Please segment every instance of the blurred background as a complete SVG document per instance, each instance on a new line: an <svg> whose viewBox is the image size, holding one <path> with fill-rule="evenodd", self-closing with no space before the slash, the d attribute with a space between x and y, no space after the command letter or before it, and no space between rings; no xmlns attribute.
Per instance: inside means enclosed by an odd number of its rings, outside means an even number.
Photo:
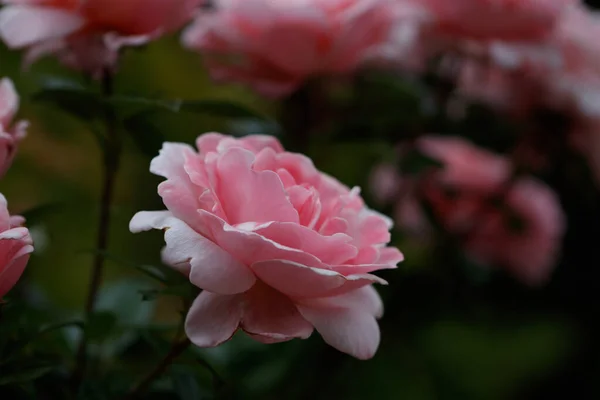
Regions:
<svg viewBox="0 0 600 400"><path fill-rule="evenodd" d="M546 286L526 287L502 270L484 270L439 246L433 248L394 231L394 242L407 257L398 270L380 273L391 285L378 288L386 305L380 350L370 362L358 361L325 345L316 333L309 340L264 346L240 335L219 348L198 351L219 375L217 385L234 397L248 399L470 399L600 398L600 300L600 252L600 195L587 166L580 156L565 148L564 155L543 179L556 189L569 222L559 262ZM290 99L305 117L289 115L289 103L268 101L240 85L214 85L196 55L181 48L176 37L166 37L143 48L126 51L115 83L117 92L145 97L226 100L263 114L280 124L197 114L181 116L156 114L152 122L168 141L192 143L200 133L212 131L235 134L263 132L278 135L289 148L307 153L319 168L350 186L361 186L367 202L377 208L368 186L373 167L394 157L393 143L414 132L456 133L500 151L510 146L520 126L475 103L459 121L445 119L423 105L422 99L441 89L439 82L421 82L380 73L363 73L352 81L328 81L328 103L338 104L342 114L331 113L318 102L323 82L310 83ZM31 312L45 319L79 317L86 294L95 237L102 158L93 133L82 122L45 103L30 101L48 75L80 79L49 59L23 71L19 54L0 46L0 76L12 77L22 98L20 116L31 121L28 138L24 140L10 173L0 183L0 191L8 198L10 213L26 215L37 248L17 291L31 303ZM142 325L151 320L154 334L179 322L181 305L177 297L165 296L144 301L141 291L156 287L131 265L160 265L161 232L132 235L127 226L135 211L164 208L155 188L162 179L148 173L149 162L160 146L159 138L128 136L121 166L101 306L117 313L120 321ZM140 370L162 357L156 335L149 337L140 332L134 339L106 339L107 352ZM198 380L183 369L173 368L180 385L194 385L196 398L210 398L212 391L211 375L202 368ZM554 126L551 116L541 115L541 122ZM309 139L293 132L311 131ZM68 336L60 346L73 346Z"/></svg>

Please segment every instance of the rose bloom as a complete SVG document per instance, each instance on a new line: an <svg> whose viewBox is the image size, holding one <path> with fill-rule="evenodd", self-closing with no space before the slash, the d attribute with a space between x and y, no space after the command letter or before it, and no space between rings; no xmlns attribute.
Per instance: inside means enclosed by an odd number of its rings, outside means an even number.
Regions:
<svg viewBox="0 0 600 400"><path fill-rule="evenodd" d="M248 84L267 96L280 96L290 93L311 76L330 73L341 74L352 72L388 38L393 20L389 0L219 0L215 11L201 14L196 21L184 34L183 41L185 46L200 51L213 78L220 81L234 81Z"/></svg>
<svg viewBox="0 0 600 400"><path fill-rule="evenodd" d="M444 226L451 232L463 236L465 249L471 258L483 264L502 266L526 284L534 285L543 283L549 276L558 256L561 240L565 230L565 218L555 193L543 183L530 177L520 177L510 183L513 167L506 158L481 149L458 137L429 136L419 140L418 147L422 152L443 164L443 168L429 176L423 187L423 194ZM501 199L503 207L493 204L493 198Z"/></svg>
<svg viewBox="0 0 600 400"><path fill-rule="evenodd" d="M21 226L24 222L24 218L17 216L10 216L7 207L7 203L5 197L0 194L0 300L15 285L21 276L29 259L30 254L34 250L31 237L27 228Z"/></svg>
<svg viewBox="0 0 600 400"><path fill-rule="evenodd" d="M526 41L543 39L551 34L554 26L561 16L571 5L575 4L578 0L460 0L456 1L438 0L423 0L419 2L428 7L434 18L433 30L447 36L481 40Z"/></svg>
<svg viewBox="0 0 600 400"><path fill-rule="evenodd" d="M194 10L203 0L3 0L6 5L0 12L0 36L10 48L28 48L28 63L46 53L57 53L62 60L73 67L95 73L100 69L113 66L116 61L118 48L123 45L137 45L142 44L162 34L179 28L192 18Z"/></svg>
<svg viewBox="0 0 600 400"><path fill-rule="evenodd" d="M12 121L19 107L19 98L11 80L5 78L0 81L0 177L4 176L6 172L11 165L16 154L18 144L26 135L27 122L22 121L12 125Z"/></svg>
<svg viewBox="0 0 600 400"><path fill-rule="evenodd" d="M417 200L425 200L439 223L449 233L459 238L466 253L471 259L485 266L502 267L524 283L530 285L539 285L547 280L559 254L561 241L565 231L565 218L556 194L543 183L530 177L520 177L510 183L513 167L506 158L477 147L462 138L430 135L417 140L417 148L426 155L442 164L441 168L432 168L425 171L418 185L418 190L397 172L394 178L387 166L381 166L371 175L371 184L376 196L395 203L395 220L401 228L412 234L418 234L429 240L432 228L422 207ZM394 179L399 189L394 200L390 196L390 186ZM500 200L500 207L494 199Z"/></svg>
<svg viewBox="0 0 600 400"><path fill-rule="evenodd" d="M196 144L199 152L185 144L165 143L160 155L151 162L151 171L167 179L158 188L168 211L140 212L129 223L132 232L154 229L164 229L166 243L162 260L189 277L193 284L203 289L189 310L185 327L191 341L201 347L215 346L229 340L238 328L260 342L271 343L309 337L314 329L333 347L363 360L373 356L379 344L380 334L376 319L382 315L382 303L372 284L386 282L370 272L394 267L404 258L396 248L389 247L391 221L386 217L365 207L357 188L351 190L332 178L318 171L310 159L300 154L286 152L277 140L269 136L253 135L238 139L216 133L200 135Z"/></svg>

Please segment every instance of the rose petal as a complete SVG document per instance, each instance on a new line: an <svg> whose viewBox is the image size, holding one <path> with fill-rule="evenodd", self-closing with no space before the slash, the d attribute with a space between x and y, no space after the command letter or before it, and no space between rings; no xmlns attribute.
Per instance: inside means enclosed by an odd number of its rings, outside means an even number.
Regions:
<svg viewBox="0 0 600 400"><path fill-rule="evenodd" d="M185 330L188 337L194 344L200 347L215 347L228 340L233 336L239 325L242 317L243 303L243 295L220 295L205 291L203 291L194 301L188 313L185 323Z"/></svg>
<svg viewBox="0 0 600 400"><path fill-rule="evenodd" d="M380 339L380 330L374 315L366 310L366 308L346 307L333 300L329 303L324 299L320 304L307 305L299 304L298 309L304 318L313 324L315 328L329 345L343 352L363 360L369 359L373 357L379 345ZM373 301L366 295L362 295L366 300Z"/></svg>
<svg viewBox="0 0 600 400"><path fill-rule="evenodd" d="M324 296L333 289L341 287L345 282L345 278L336 272L325 269L312 268L299 264L284 260L268 260L254 263L251 267L259 279L268 285L281 292L293 297L317 297Z"/></svg>
<svg viewBox="0 0 600 400"><path fill-rule="evenodd" d="M307 339L313 331L313 326L302 317L290 299L274 290L266 285L259 283L245 294L246 307L242 319L241 328L256 340L266 343L272 343L286 341L295 338Z"/></svg>
<svg viewBox="0 0 600 400"><path fill-rule="evenodd" d="M190 281L198 287L215 293L224 295L241 293L250 289L256 280L252 271L214 243L203 237L183 222L167 212L140 212L134 216L130 224L131 230L136 231L148 229L166 229L165 236L166 246L163 251L163 258L164 262L189 275Z"/></svg>
<svg viewBox="0 0 600 400"><path fill-rule="evenodd" d="M250 151L240 148L233 147L225 151L217 161L217 171L218 175L216 193L228 221L231 225L250 221L259 223L273 221L298 223L298 214L287 198L280 178L274 171L255 171L251 168L255 157Z"/></svg>
<svg viewBox="0 0 600 400"><path fill-rule="evenodd" d="M71 12L52 8L29 6L11 6L3 9L0 13L0 35L6 44L12 48L21 48L44 40L48 40L66 36L80 29L85 23L83 17Z"/></svg>
<svg viewBox="0 0 600 400"><path fill-rule="evenodd" d="M200 209L198 212L198 221L210 239L245 265L251 265L260 261L279 259L287 260L311 267L326 269L328 267L316 257L303 251L285 246L251 231L236 228L228 224L222 219L215 215Z"/></svg>
<svg viewBox="0 0 600 400"><path fill-rule="evenodd" d="M295 248L310 254L318 258L324 263L330 265L341 264L357 256L358 249L349 243L353 239L349 236L344 234L335 234L331 236L325 236L307 227L292 223L288 223L272 222L274 223L264 224L259 226L253 231L264 237L291 248Z"/></svg>

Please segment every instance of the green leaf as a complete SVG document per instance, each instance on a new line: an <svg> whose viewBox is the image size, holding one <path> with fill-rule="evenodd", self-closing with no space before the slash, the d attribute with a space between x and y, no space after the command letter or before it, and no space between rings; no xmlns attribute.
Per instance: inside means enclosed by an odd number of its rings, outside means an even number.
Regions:
<svg viewBox="0 0 600 400"><path fill-rule="evenodd" d="M171 373L171 375L173 384L175 392L178 394L181 400L200 400L205 397L205 391L201 390L198 381L195 376L191 373L186 371L175 371Z"/></svg>
<svg viewBox="0 0 600 400"><path fill-rule="evenodd" d="M180 111L198 114L206 114L214 116L233 118L249 118L261 120L269 119L266 116L243 105L221 100L195 100L191 101L182 101L180 105Z"/></svg>
<svg viewBox="0 0 600 400"><path fill-rule="evenodd" d="M187 298L191 298L196 295L197 290L193 285L188 282L180 284L166 287L163 289L141 290L140 293L142 296L143 301L147 301L154 300L161 296L175 296Z"/></svg>
<svg viewBox="0 0 600 400"><path fill-rule="evenodd" d="M162 133L152 122L151 117L154 112L152 111L144 111L126 119L123 123L124 128L130 135L136 145L141 151L142 153L151 157L155 157L158 153L166 139Z"/></svg>
<svg viewBox="0 0 600 400"><path fill-rule="evenodd" d="M403 157L400 163L400 169L402 173L411 174L415 175L425 171L433 167L438 168L442 167L444 165L436 160L427 156L419 151L415 150L415 151L410 152L407 156Z"/></svg>
<svg viewBox="0 0 600 400"><path fill-rule="evenodd" d="M176 100L171 100L147 98L131 96L116 95L106 101L121 111L127 108L134 109L136 113L140 112L149 111L155 112L158 110L163 110L173 112L179 112L181 107L182 100L174 99Z"/></svg>
<svg viewBox="0 0 600 400"><path fill-rule="evenodd" d="M104 286L101 290L96 305L96 310L114 313L119 324L124 325L141 325L150 321L154 311L154 304L142 301L139 291L153 287L146 282L134 279L126 279Z"/></svg>
<svg viewBox="0 0 600 400"><path fill-rule="evenodd" d="M56 79L52 78L44 81L41 90L33 95L32 99L35 101L49 103L76 117L87 121L104 116L106 112L106 107L104 102L100 95L87 89L77 82L63 79Z"/></svg>
<svg viewBox="0 0 600 400"><path fill-rule="evenodd" d="M205 114L222 117L233 118L248 118L262 120L267 120L266 116L244 105L223 100L194 100L172 99L168 100L138 97L132 96L114 96L106 102L116 108L122 110L128 108L134 110L135 114L142 113L155 113L158 111L166 111L174 113L184 112L198 114Z"/></svg>
<svg viewBox="0 0 600 400"><path fill-rule="evenodd" d="M13 374L4 375L0 377L0 386L10 384L16 384L23 383L35 380L47 374L56 368L56 366L42 365L44 366L37 366L18 371Z"/></svg>
<svg viewBox="0 0 600 400"><path fill-rule="evenodd" d="M118 319L117 315L109 311L97 311L91 315L85 326L86 333L89 340L101 342L109 338L117 325Z"/></svg>

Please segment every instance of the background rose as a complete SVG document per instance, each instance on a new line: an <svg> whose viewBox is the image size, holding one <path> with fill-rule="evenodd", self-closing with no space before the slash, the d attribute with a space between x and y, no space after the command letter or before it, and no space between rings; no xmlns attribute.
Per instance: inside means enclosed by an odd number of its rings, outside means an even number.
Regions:
<svg viewBox="0 0 600 400"><path fill-rule="evenodd" d="M13 125L13 119L19 107L19 98L11 80L5 78L0 81L0 177L4 176L6 172L11 165L16 154L18 143L25 137L26 133L27 123L23 121L17 123Z"/></svg>
<svg viewBox="0 0 600 400"><path fill-rule="evenodd" d="M29 48L27 59L30 63L40 56L49 53L57 53L64 62L74 67L93 72L105 66L111 66L115 63L119 47L123 45L139 45L162 34L179 28L193 16L193 10L204 0L88 0L84 1L68 0L6 0L7 5L0 13L0 37L12 48Z"/></svg>
<svg viewBox="0 0 600 400"><path fill-rule="evenodd" d="M29 259L30 252L33 252L32 240L27 228L21 226L24 222L23 218L19 216L10 216L7 207L7 203L5 197L0 194L0 298L6 295L9 290L15 285L21 276Z"/></svg>
<svg viewBox="0 0 600 400"><path fill-rule="evenodd" d="M151 171L168 179L159 185L159 192L169 211L137 213L129 225L133 232L151 229L164 229L167 246L163 253L164 261L188 275L192 283L204 290L191 306L186 323L186 331L191 340L199 346L215 346L229 339L239 326L256 340L269 343L309 337L314 326L328 343L342 351L363 359L372 357L379 343L379 331L375 318L381 316L382 304L371 283L386 283L369 272L393 267L403 259L398 249L384 246L389 242L391 222L386 217L366 208L356 188L350 190L332 178L316 170L310 159L302 155L285 152L277 140L266 136L251 136L239 139L212 133L200 136L197 141L198 153L187 145L167 143L151 165Z"/></svg>
<svg viewBox="0 0 600 400"><path fill-rule="evenodd" d="M511 181L514 167L508 159L477 147L463 138L432 135L421 137L417 142L417 148L424 154L441 163L441 167L426 170L417 184L412 184L391 166L381 166L375 169L371 177L371 186L376 196L387 202L395 202L395 220L402 229L414 235L431 230L424 210L416 204L423 199L430 207L437 221L462 243L463 248L470 258L483 265L504 267L518 279L527 284L538 285L546 282L560 253L560 243L566 228L566 221L557 196L547 185L531 177L524 176ZM396 184L396 196L390 187Z"/></svg>
<svg viewBox="0 0 600 400"><path fill-rule="evenodd" d="M315 75L351 72L388 37L393 20L389 0L324 0L310 1L228 0L217 1L216 11L201 14L196 21L184 34L184 44L188 47L202 52L210 73L217 80L230 80L249 84L262 93L271 96L285 95L297 88L306 79Z"/></svg>

